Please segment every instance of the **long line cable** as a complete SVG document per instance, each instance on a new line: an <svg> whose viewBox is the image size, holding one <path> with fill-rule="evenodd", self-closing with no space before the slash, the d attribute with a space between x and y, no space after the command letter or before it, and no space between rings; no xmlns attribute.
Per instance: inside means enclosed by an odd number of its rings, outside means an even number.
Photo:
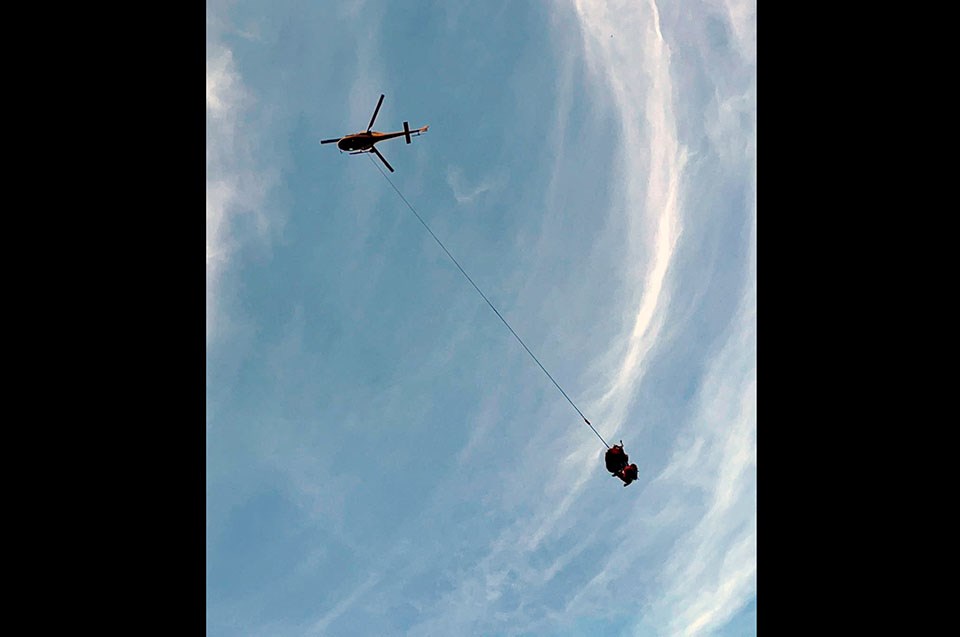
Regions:
<svg viewBox="0 0 960 637"><path fill-rule="evenodd" d="M551 381L606 447L610 447L576 405L533 353L485 294L467 273L459 263L407 199L373 158L369 157L371 161L401 199L426 229L436 242L484 300Z"/></svg>

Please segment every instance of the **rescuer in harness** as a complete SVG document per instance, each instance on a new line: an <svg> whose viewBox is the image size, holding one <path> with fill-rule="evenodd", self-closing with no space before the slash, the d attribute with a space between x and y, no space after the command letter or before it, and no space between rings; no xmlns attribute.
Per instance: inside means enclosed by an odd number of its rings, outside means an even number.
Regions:
<svg viewBox="0 0 960 637"><path fill-rule="evenodd" d="M638 467L634 464L630 464L617 473L616 476L621 478L624 482L624 487L628 486L632 482L638 479Z"/></svg>
<svg viewBox="0 0 960 637"><path fill-rule="evenodd" d="M628 465L629 459L623 448L622 439L618 445L614 445L608 449L605 455L605 462L607 470L615 476L621 470Z"/></svg>

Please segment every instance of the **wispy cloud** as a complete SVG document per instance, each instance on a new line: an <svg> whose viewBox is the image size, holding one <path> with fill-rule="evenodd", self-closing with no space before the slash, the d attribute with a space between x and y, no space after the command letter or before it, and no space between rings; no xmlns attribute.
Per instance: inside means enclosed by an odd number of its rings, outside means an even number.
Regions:
<svg viewBox="0 0 960 637"><path fill-rule="evenodd" d="M484 193L492 190L501 188L506 182L506 176L502 174L483 178L478 183L472 184L464 177L461 170L455 167L448 167L447 172L447 183L451 189L457 202L461 204L470 203L480 195Z"/></svg>
<svg viewBox="0 0 960 637"><path fill-rule="evenodd" d="M352 591L349 595L338 602L335 606L325 613L322 617L312 624L306 634L311 635L326 635L328 626L342 615L349 610L352 605L378 583L379 579L376 575L370 575L362 584Z"/></svg>
<svg viewBox="0 0 960 637"><path fill-rule="evenodd" d="M707 509L697 523L678 543L662 573L664 592L650 604L653 613L669 624L671 634L698 635L719 627L750 599L755 592L756 546L756 288L751 286L726 345L715 361L699 395L700 407L693 430L677 449L673 460L658 479L706 495Z"/></svg>
<svg viewBox="0 0 960 637"><path fill-rule="evenodd" d="M756 58L756 0L724 0L724 4L727 14L728 22L735 35L739 54L745 63L751 65L755 64Z"/></svg>
<svg viewBox="0 0 960 637"><path fill-rule="evenodd" d="M214 39L207 42L206 79L207 124L206 149L206 277L207 339L213 339L225 324L222 301L221 286L224 273L229 266L231 257L243 240L234 232L237 215L253 216L255 231L262 236L268 232L269 218L263 207L267 193L274 180L269 171L262 169L254 159L257 135L246 120L255 104L254 96L244 87L243 81L236 68L231 50Z"/></svg>
<svg viewBox="0 0 960 637"><path fill-rule="evenodd" d="M681 205L680 186L686 154L677 139L669 49L661 33L657 5L577 0L574 4L579 18L588 62L598 94L608 93L620 118L621 141L617 150L622 160L615 181L623 185L612 205L625 218L627 252L622 261L627 283L621 312L626 319L622 336L613 340L610 350L593 369L609 379L599 398L593 401L592 410L605 423L621 423L644 372L644 360L656 344L670 301L670 267L681 230ZM620 425L615 424L606 434L615 436Z"/></svg>

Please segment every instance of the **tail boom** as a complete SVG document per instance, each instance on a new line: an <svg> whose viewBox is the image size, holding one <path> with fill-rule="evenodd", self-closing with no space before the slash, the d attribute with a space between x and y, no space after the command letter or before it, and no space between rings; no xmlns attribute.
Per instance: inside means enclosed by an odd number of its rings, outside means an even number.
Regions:
<svg viewBox="0 0 960 637"><path fill-rule="evenodd" d="M429 127L428 125L411 131L409 128L409 124L405 120L404 125L404 134L406 139L406 143L411 143L411 135L418 136L423 133L427 131Z"/></svg>

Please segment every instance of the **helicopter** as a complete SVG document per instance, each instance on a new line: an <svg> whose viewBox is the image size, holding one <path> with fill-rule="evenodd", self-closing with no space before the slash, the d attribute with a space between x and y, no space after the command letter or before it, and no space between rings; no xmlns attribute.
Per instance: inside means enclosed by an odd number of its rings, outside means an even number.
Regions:
<svg viewBox="0 0 960 637"><path fill-rule="evenodd" d="M424 126L415 130L411 130L407 121L403 122L403 131L384 133L371 130L385 96L381 95L367 129L364 131L344 136L339 138L320 140L319 144L336 143L341 152L346 151L350 154L359 154L367 152L373 152L391 172L396 172L374 145L378 142L402 136L406 137L406 143L411 144L411 136L418 136L428 130L429 126Z"/></svg>

